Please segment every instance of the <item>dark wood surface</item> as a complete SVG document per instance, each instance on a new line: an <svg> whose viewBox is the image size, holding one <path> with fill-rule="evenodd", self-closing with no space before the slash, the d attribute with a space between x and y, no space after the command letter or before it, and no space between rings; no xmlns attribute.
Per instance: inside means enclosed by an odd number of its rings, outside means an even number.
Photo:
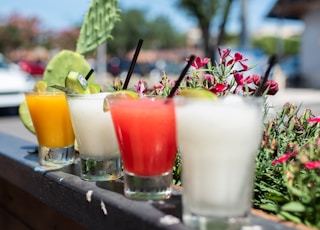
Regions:
<svg viewBox="0 0 320 230"><path fill-rule="evenodd" d="M181 222L181 191L174 189L172 198L163 202L146 202L130 200L123 196L123 184L121 180L110 182L87 182L80 179L78 163L57 170L49 171L40 170L36 154L28 153L36 148L36 144L28 141L5 134L0 133L0 229L106 229L111 230L150 229L155 230L159 229L178 230L189 229ZM261 226L265 229L277 229L281 230L296 229L260 216L251 215L252 224ZM174 220L170 223L165 219ZM43 228L46 223L49 228Z"/></svg>

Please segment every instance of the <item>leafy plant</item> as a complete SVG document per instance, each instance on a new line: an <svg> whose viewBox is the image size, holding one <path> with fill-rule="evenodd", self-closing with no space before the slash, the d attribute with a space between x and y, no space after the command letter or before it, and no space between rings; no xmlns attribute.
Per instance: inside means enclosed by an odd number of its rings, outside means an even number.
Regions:
<svg viewBox="0 0 320 230"><path fill-rule="evenodd" d="M320 189L319 185L320 181L320 141L319 137L320 127L319 118L315 118L311 111L307 109L303 113L299 113L300 109L291 103L286 103L280 112L272 119L265 124L263 138L256 160L255 186L253 204L254 208L261 209L274 214L283 219L315 227L320 227Z"/></svg>

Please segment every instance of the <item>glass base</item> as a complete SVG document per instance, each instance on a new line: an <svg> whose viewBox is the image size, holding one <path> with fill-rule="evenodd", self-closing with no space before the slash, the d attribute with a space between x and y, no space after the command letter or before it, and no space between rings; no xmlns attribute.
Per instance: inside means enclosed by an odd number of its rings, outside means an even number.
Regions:
<svg viewBox="0 0 320 230"><path fill-rule="evenodd" d="M198 230L222 229L227 230L243 230L250 226L250 220L249 216L243 217L228 217L222 218L216 217L200 216L195 214L189 213L183 213L183 221L185 225L193 229Z"/></svg>
<svg viewBox="0 0 320 230"><path fill-rule="evenodd" d="M163 174L159 176L138 176L124 171L124 192L125 196L131 199L140 200L158 200L167 199L171 197L172 190L171 186L172 182L172 172L168 172Z"/></svg>
<svg viewBox="0 0 320 230"><path fill-rule="evenodd" d="M74 146L72 145L70 146L58 148L53 148L49 147L41 146L38 147L39 161L40 165L45 166L55 166L68 165L74 163L75 155Z"/></svg>
<svg viewBox="0 0 320 230"><path fill-rule="evenodd" d="M111 159L104 160L84 159L80 156L81 160L81 176L80 174L81 179L88 181L106 181L115 180L121 177L122 175L121 159L118 157Z"/></svg>

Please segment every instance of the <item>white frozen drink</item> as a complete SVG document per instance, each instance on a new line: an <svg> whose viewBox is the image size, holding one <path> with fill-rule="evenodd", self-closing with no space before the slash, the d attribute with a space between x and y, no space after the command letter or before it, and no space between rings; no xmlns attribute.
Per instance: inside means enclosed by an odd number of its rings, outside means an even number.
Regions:
<svg viewBox="0 0 320 230"><path fill-rule="evenodd" d="M232 95L215 101L203 99L183 98L184 102L178 102L176 108L177 125L178 145L182 154L182 174L183 196L183 207L184 219L188 219L192 215L217 218L240 217L244 217L250 212L253 187L254 163L255 155L261 140L262 134L262 109L260 104L253 100L249 102L242 100L245 98Z"/></svg>
<svg viewBox="0 0 320 230"><path fill-rule="evenodd" d="M82 162L82 171L86 171L87 175L96 173L90 169L94 169L94 165L101 168L100 176L103 176L103 167L112 164L113 159L118 166L120 159L119 150L110 112L103 112L103 101L107 94L108 93L99 93L97 94L82 94L68 95L67 100L71 117L72 124L75 134ZM97 180L98 175L91 175L93 180ZM86 162L86 167L83 163ZM103 177L100 179L103 180Z"/></svg>

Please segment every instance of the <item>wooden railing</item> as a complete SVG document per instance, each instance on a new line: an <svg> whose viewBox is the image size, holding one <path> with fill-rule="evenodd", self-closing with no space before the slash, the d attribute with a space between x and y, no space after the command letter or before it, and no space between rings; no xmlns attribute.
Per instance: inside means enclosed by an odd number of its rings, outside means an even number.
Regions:
<svg viewBox="0 0 320 230"><path fill-rule="evenodd" d="M119 180L111 182L87 182L80 179L78 163L53 171L44 171L39 168L37 155L32 153L37 144L5 134L0 133L0 229L93 229L124 230L137 229L141 230L146 229L180 230L189 229L181 222L181 191L174 189L172 198L168 200L159 202L148 202L129 200L123 196L123 182ZM271 220L252 214L252 224L261 226L265 229L295 229Z"/></svg>

